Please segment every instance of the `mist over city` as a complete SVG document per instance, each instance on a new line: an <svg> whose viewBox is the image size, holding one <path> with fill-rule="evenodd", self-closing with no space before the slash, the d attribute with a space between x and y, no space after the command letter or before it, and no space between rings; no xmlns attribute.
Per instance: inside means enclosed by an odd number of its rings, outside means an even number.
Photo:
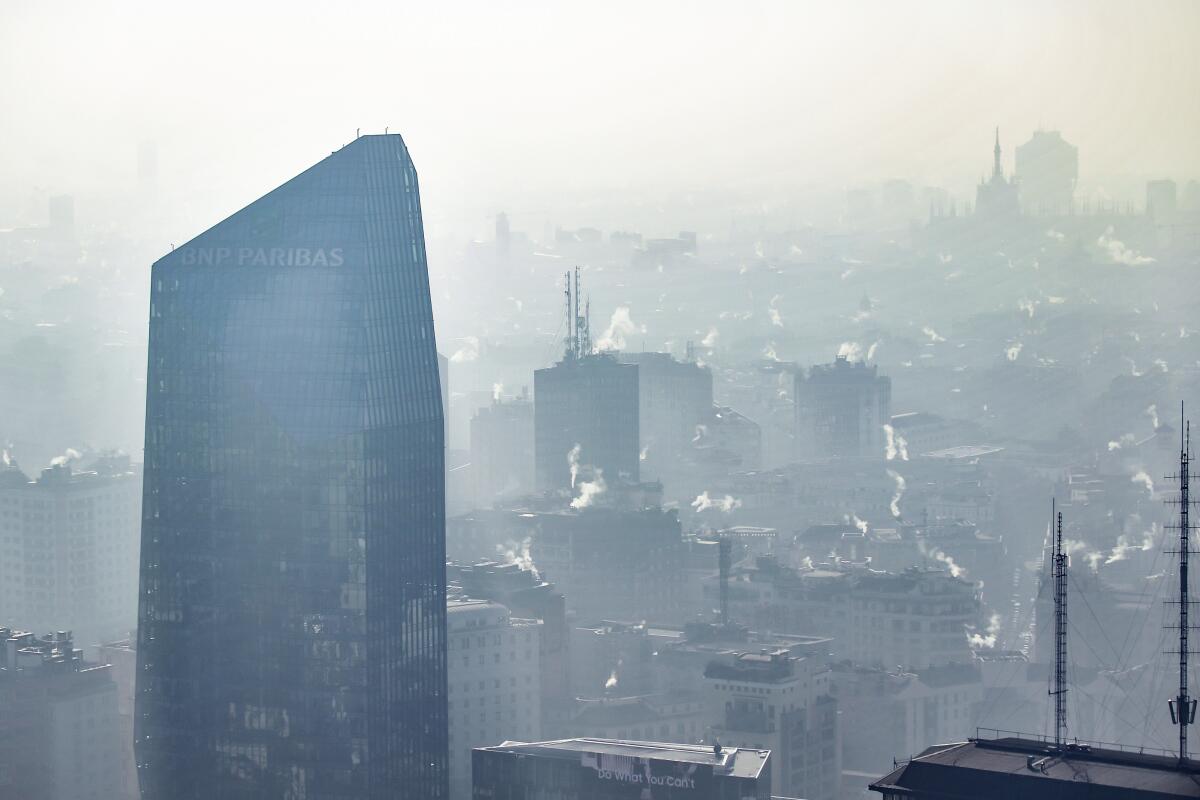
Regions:
<svg viewBox="0 0 1200 800"><path fill-rule="evenodd" d="M743 799L1200 797L1195 721L1189 420L1200 406L1200 8L1192 3L367 3L6 3L0 11L0 800Z"/></svg>

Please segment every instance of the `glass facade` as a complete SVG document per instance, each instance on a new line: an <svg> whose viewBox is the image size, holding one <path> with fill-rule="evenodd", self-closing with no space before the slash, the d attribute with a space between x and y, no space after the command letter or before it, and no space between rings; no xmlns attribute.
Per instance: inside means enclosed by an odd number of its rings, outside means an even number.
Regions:
<svg viewBox="0 0 1200 800"><path fill-rule="evenodd" d="M445 632L443 417L416 171L400 136L361 137L159 261L152 273L135 739L142 796L155 800L445 797L447 748Z"/></svg>

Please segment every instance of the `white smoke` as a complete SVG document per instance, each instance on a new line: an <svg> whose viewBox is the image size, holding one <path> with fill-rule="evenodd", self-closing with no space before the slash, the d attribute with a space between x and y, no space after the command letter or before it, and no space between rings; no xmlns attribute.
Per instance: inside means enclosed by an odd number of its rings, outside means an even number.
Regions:
<svg viewBox="0 0 1200 800"><path fill-rule="evenodd" d="M899 504L906 490L906 482L903 476L891 469L887 469L887 473L892 477L895 482L895 492L890 503L890 509L892 516L896 519L901 519L901 514Z"/></svg>
<svg viewBox="0 0 1200 800"><path fill-rule="evenodd" d="M605 690L610 690L615 688L618 684L617 670L614 667L604 685Z"/></svg>
<svg viewBox="0 0 1200 800"><path fill-rule="evenodd" d="M571 488L574 489L575 487L580 465L581 445L576 442L567 455L567 460L570 471L571 481Z"/></svg>
<svg viewBox="0 0 1200 800"><path fill-rule="evenodd" d="M867 534L869 526L867 522L859 518L856 514L852 514L851 516L853 524L863 535Z"/></svg>
<svg viewBox="0 0 1200 800"><path fill-rule="evenodd" d="M839 347L837 356L852 362L862 360L862 350L860 345L855 342L843 342Z"/></svg>
<svg viewBox="0 0 1200 800"><path fill-rule="evenodd" d="M1156 404L1152 404L1143 412L1150 417L1153 427L1157 430L1160 426L1160 421L1157 410Z"/></svg>
<svg viewBox="0 0 1200 800"><path fill-rule="evenodd" d="M1166 373L1168 372L1168 365L1166 361L1160 358L1153 361L1153 364L1159 368L1161 372Z"/></svg>
<svg viewBox="0 0 1200 800"><path fill-rule="evenodd" d="M574 509L581 509L589 507L594 503L595 499L606 491L606 484L603 478L603 471L596 468L594 480L588 481L582 481L578 482L579 495L571 501L570 507Z"/></svg>
<svg viewBox="0 0 1200 800"><path fill-rule="evenodd" d="M803 569L810 570L814 569L814 562L810 556L805 556L801 561L801 568Z"/></svg>
<svg viewBox="0 0 1200 800"><path fill-rule="evenodd" d="M1065 234L1061 233L1054 229L1051 229L1046 232L1046 237L1052 239L1058 242L1061 242L1065 240Z"/></svg>
<svg viewBox="0 0 1200 800"><path fill-rule="evenodd" d="M1117 263L1129 266L1140 266L1156 262L1153 257L1145 256L1128 247L1121 241L1113 236L1114 231L1111 225L1097 240L1097 245L1103 249L1112 263Z"/></svg>
<svg viewBox="0 0 1200 800"><path fill-rule="evenodd" d="M956 563L952 557L940 549L928 547L925 543L923 539L918 539L918 548L922 555L926 557L942 563L946 566L952 577L958 578L966 575L966 570Z"/></svg>
<svg viewBox="0 0 1200 800"><path fill-rule="evenodd" d="M693 443L699 443L707 436L708 430L706 425L702 424L695 425L695 431L692 440Z"/></svg>
<svg viewBox="0 0 1200 800"><path fill-rule="evenodd" d="M742 506L742 501L727 494L722 498L712 498L706 489L692 501L691 506L697 513L713 509L715 509L725 513L729 513Z"/></svg>
<svg viewBox="0 0 1200 800"><path fill-rule="evenodd" d="M1061 296L1047 296L1047 300L1050 304L1055 305L1060 305L1066 303L1066 298Z"/></svg>
<svg viewBox="0 0 1200 800"><path fill-rule="evenodd" d="M1088 553L1085 559L1093 572L1098 572L1102 560L1104 556L1100 551L1093 551Z"/></svg>
<svg viewBox="0 0 1200 800"><path fill-rule="evenodd" d="M1125 446L1132 444L1136 441L1136 437L1131 433L1126 433L1116 440L1110 440L1107 445L1108 452L1114 452L1120 450Z"/></svg>
<svg viewBox="0 0 1200 800"><path fill-rule="evenodd" d="M1032 301L1024 298L1018 301L1018 310L1027 313L1028 318L1032 319L1035 313L1036 301Z"/></svg>
<svg viewBox="0 0 1200 800"><path fill-rule="evenodd" d="M714 348L719 337L719 330L715 327L710 327L709 331L701 341L701 345L706 348L710 349Z"/></svg>
<svg viewBox="0 0 1200 800"><path fill-rule="evenodd" d="M516 564L521 570L531 572L535 579L540 577L530 553L531 537L526 537L519 542L513 541L495 545L497 552L505 559L506 563Z"/></svg>
<svg viewBox="0 0 1200 800"><path fill-rule="evenodd" d="M492 395L493 401L500 401L504 387L502 383L497 382L493 384Z"/></svg>
<svg viewBox="0 0 1200 800"><path fill-rule="evenodd" d="M619 306L612 313L608 326L601 335L595 346L596 351L624 350L627 345L626 336L639 332L645 333L645 326L638 326L631 318L630 308L626 306Z"/></svg>
<svg viewBox="0 0 1200 800"><path fill-rule="evenodd" d="M72 461L79 461L82 457L81 453L73 448L67 448L63 454L55 457L50 462L50 466L60 466L65 465ZM5 463L8 463L7 458Z"/></svg>
<svg viewBox="0 0 1200 800"><path fill-rule="evenodd" d="M778 327L783 327L783 319L777 307L778 301L782 299L782 295L774 295L769 303L768 314L772 324Z"/></svg>
<svg viewBox="0 0 1200 800"><path fill-rule="evenodd" d="M927 325L922 328L922 333L928 337L932 343L944 342L947 340L930 326Z"/></svg>
<svg viewBox="0 0 1200 800"><path fill-rule="evenodd" d="M899 458L899 460L908 461L909 457L907 449L907 441L903 436L895 432L892 424L884 424L883 428L885 435L885 454L886 460L894 460Z"/></svg>
<svg viewBox="0 0 1200 800"><path fill-rule="evenodd" d="M871 344L866 353L865 361L869 361L873 360L879 344L878 340Z"/></svg>
<svg viewBox="0 0 1200 800"><path fill-rule="evenodd" d="M1145 487L1145 488L1152 498L1154 494L1154 484L1152 479L1145 470L1140 470L1131 477L1131 482L1140 484Z"/></svg>
<svg viewBox="0 0 1200 800"><path fill-rule="evenodd" d="M647 460L648 454L650 448L648 444L640 450L639 455L639 461L643 462Z"/></svg>
<svg viewBox="0 0 1200 800"><path fill-rule="evenodd" d="M768 360L777 362L781 360L778 355L775 346L773 342L769 342L763 352L764 358L768 359Z"/></svg>
<svg viewBox="0 0 1200 800"><path fill-rule="evenodd" d="M996 643L1001 624L1001 618L999 614L992 614L989 619L985 634L975 633L973 627L968 626L968 635L967 635L969 646L975 648L994 648Z"/></svg>
<svg viewBox="0 0 1200 800"><path fill-rule="evenodd" d="M478 359L479 355L479 338L472 336L466 336L461 339L464 345L452 354L449 360L454 363L470 362Z"/></svg>
<svg viewBox="0 0 1200 800"><path fill-rule="evenodd" d="M1140 542L1132 535L1123 533L1119 536L1116 544L1103 564L1108 565L1126 559L1130 553L1138 551L1150 551L1154 546L1157 525L1155 522L1148 531L1142 532Z"/></svg>
<svg viewBox="0 0 1200 800"><path fill-rule="evenodd" d="M1019 342L1007 348L1005 352L1007 360L1011 362L1015 361L1018 357L1023 348L1023 344Z"/></svg>

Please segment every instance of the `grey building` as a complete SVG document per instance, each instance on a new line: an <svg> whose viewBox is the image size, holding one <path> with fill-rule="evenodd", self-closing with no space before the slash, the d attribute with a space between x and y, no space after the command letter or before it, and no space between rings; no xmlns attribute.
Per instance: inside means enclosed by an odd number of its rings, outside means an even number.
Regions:
<svg viewBox="0 0 1200 800"><path fill-rule="evenodd" d="M494 747L478 748L473 752L473 798L495 800L557 800L568 797L583 800L765 800L771 799L770 752L762 749L712 747L664 743L583 738L531 743L507 742Z"/></svg>
<svg viewBox="0 0 1200 800"><path fill-rule="evenodd" d="M639 481L639 369L637 365L621 363L608 354L593 354L580 357L568 356L552 367L535 371L534 414L536 483L540 491L573 490L581 480L594 481L599 474L607 483Z"/></svg>
<svg viewBox="0 0 1200 800"><path fill-rule="evenodd" d="M707 422L713 407L713 384L711 371L691 361L679 361L667 353L653 352L619 353L616 357L623 363L636 364L638 368L640 457L643 478L657 478L678 468L680 460L688 456L694 439L699 436L699 427Z"/></svg>
<svg viewBox="0 0 1200 800"><path fill-rule="evenodd" d="M797 372L795 380L795 400L797 455L803 461L830 457L883 459L886 452L885 425L889 423L891 412L891 379L878 374L877 367L838 356L833 364L815 365L806 372Z"/></svg>
<svg viewBox="0 0 1200 800"><path fill-rule="evenodd" d="M1027 214L1060 216L1071 213L1079 168L1078 148L1065 140L1059 131L1036 130L1028 141L1015 148L1015 178L1018 186L1022 211Z"/></svg>
<svg viewBox="0 0 1200 800"><path fill-rule="evenodd" d="M0 627L0 754L0 797L9 800L104 800L121 797L121 726L118 716L118 691L109 666L86 662L67 631L40 637L8 627Z"/></svg>
<svg viewBox="0 0 1200 800"><path fill-rule="evenodd" d="M361 137L155 263L152 269L135 738L142 793L145 798L339 798L446 797L447 749L443 415L416 170L400 135Z"/></svg>
<svg viewBox="0 0 1200 800"><path fill-rule="evenodd" d="M470 424L470 450L474 508L490 508L498 499L530 493L534 490L534 405L526 396L506 400L496 399L491 405L478 409Z"/></svg>

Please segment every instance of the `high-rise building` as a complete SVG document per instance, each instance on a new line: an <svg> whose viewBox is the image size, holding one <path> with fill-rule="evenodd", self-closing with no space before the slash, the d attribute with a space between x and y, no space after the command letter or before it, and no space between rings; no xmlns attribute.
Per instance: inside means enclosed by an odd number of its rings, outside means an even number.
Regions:
<svg viewBox="0 0 1200 800"><path fill-rule="evenodd" d="M505 400L497 399L491 405L480 408L471 420L470 439L472 481L474 485L474 507L487 508L500 498L531 493L534 488L534 405L526 396Z"/></svg>
<svg viewBox="0 0 1200 800"><path fill-rule="evenodd" d="M43 637L0 626L0 761L0 797L15 800L108 800L120 797L120 748L121 730L118 718L117 689L108 666L84 661L82 650L75 649L70 632L59 632Z"/></svg>
<svg viewBox="0 0 1200 800"><path fill-rule="evenodd" d="M143 797L154 798L444 798L447 793L446 623L442 406L416 170L400 135L363 136L155 263L152 270L135 736Z"/></svg>
<svg viewBox="0 0 1200 800"><path fill-rule="evenodd" d="M739 654L714 661L704 671L711 716L710 738L727 746L764 748L772 752L772 784L774 791L783 796L833 800L838 796L840 780L840 736L836 701L829 693L829 671L827 667L807 659L793 657L786 649Z"/></svg>
<svg viewBox="0 0 1200 800"><path fill-rule="evenodd" d="M616 355L622 363L636 364L638 368L639 414L638 424L640 443L639 455L641 475L644 479L657 478L679 467L680 461L687 457L692 441L699 436L698 428L708 420L713 408L712 371L690 360L680 362L666 352L624 352Z"/></svg>
<svg viewBox="0 0 1200 800"><path fill-rule="evenodd" d="M75 471L66 460L43 470L37 481L30 481L14 461L0 466L0 624L27 626L34 630L74 630L76 642L88 646L129 635L138 622L136 590L142 480L140 472L127 456L103 456L85 470Z"/></svg>
<svg viewBox="0 0 1200 800"><path fill-rule="evenodd" d="M586 798L590 800L636 800L643 797L658 800L771 800L771 752L762 749L581 738L531 743L507 742L496 746L476 749L473 753L473 797L479 800L556 800L563 798Z"/></svg>
<svg viewBox="0 0 1200 800"><path fill-rule="evenodd" d="M609 354L588 354L578 357L568 357L552 367L535 371L534 409L536 482L539 490L571 490L582 480L593 481L599 477L609 483L639 481L639 369L638 365L621 363Z"/></svg>
<svg viewBox="0 0 1200 800"><path fill-rule="evenodd" d="M1171 224L1175 219L1178 206L1178 194L1176 181L1166 179L1148 181L1146 185L1146 215L1156 224Z"/></svg>
<svg viewBox="0 0 1200 800"><path fill-rule="evenodd" d="M1017 146L1015 150L1015 177L1019 190L1021 208L1024 213L1036 215L1065 215L1071 213L1078 174L1078 148L1064 140L1059 131L1036 130L1028 142Z"/></svg>
<svg viewBox="0 0 1200 800"><path fill-rule="evenodd" d="M512 738L535 740L541 737L539 638L542 626L538 620L514 618L504 605L483 600L451 600L448 607L448 616L449 780L451 800L465 800L471 796L471 752L473 748L497 744Z"/></svg>
<svg viewBox="0 0 1200 800"><path fill-rule="evenodd" d="M808 372L798 371L795 378L795 400L797 456L804 460L835 457L844 458L876 458L882 460L886 453L884 428L891 416L891 379L877 374L877 366L851 361L845 356L838 356L833 364L815 365Z"/></svg>

